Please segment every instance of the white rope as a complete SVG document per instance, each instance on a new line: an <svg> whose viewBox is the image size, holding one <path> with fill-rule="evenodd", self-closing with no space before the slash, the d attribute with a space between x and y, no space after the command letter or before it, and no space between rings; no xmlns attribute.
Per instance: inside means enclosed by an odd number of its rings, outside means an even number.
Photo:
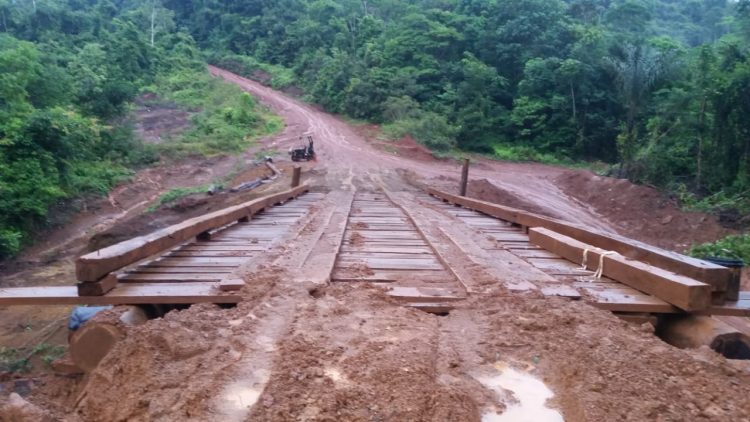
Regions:
<svg viewBox="0 0 750 422"><path fill-rule="evenodd" d="M581 267L582 270L587 270L587 257L589 250L587 247L585 250L584 248L582 260Z"/></svg>
<svg viewBox="0 0 750 422"><path fill-rule="evenodd" d="M599 266L594 275L595 279L599 279L602 277L604 266L604 257L610 255L617 254L617 252L615 251L607 251L601 253L599 259Z"/></svg>

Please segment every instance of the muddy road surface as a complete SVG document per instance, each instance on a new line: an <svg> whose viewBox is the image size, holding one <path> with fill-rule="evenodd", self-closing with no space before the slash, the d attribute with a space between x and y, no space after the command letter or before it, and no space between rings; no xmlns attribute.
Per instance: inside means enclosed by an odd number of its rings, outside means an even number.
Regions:
<svg viewBox="0 0 750 422"><path fill-rule="evenodd" d="M455 189L460 167L454 162L389 154L359 129L312 106L213 66L209 71L249 91L288 122L283 134L263 141L263 147L282 151L301 145L300 136L313 135L318 160L303 164L304 178L323 199L289 229L295 238L242 265L243 301L233 309L200 304L127 329L127 334L92 373L62 376L51 373L23 379L30 387L9 397L15 381L4 378L0 420L88 420L419 421L599 421L612 420L707 421L750 420L750 373L745 362L725 359L708 349L680 350L657 339L650 324L631 324L583 302L542 295L533 285L546 276L520 258L502 251L481 252L488 239L471 230L457 217L431 205L419 189L425 185ZM472 170L471 194L606 230L622 231L622 227L606 217L607 207L589 205L584 195L571 195L574 188L558 182L572 171L543 165L503 163L479 160ZM350 258L371 247L388 256L409 253L420 254L420 269L398 284L406 289L431 283L452 294L452 310L437 315L407 306L375 280L379 270L350 264ZM398 241L387 243L378 231L398 232ZM432 282L415 274L439 274ZM362 280L346 278L349 270L356 271Z"/></svg>

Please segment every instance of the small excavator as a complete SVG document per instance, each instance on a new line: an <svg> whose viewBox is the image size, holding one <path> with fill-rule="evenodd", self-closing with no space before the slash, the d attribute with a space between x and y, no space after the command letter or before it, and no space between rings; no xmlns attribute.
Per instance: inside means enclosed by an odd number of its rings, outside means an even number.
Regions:
<svg viewBox="0 0 750 422"><path fill-rule="evenodd" d="M307 135L308 146L299 148L290 148L289 153L291 157L292 161L309 161L315 159L315 154L313 146L313 140L311 135ZM302 137L300 137L300 141L302 141Z"/></svg>

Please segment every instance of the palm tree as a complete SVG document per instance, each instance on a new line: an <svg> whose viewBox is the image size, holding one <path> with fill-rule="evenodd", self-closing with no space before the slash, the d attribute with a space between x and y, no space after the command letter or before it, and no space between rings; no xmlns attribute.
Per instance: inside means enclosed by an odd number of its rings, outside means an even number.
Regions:
<svg viewBox="0 0 750 422"><path fill-rule="evenodd" d="M629 176L631 166L636 154L638 145L637 119L651 92L656 83L667 73L671 66L668 62L669 56L644 43L627 44L622 48L620 56L608 56L607 60L611 66L617 82L617 89L623 101L626 113L623 131L618 137L617 142L622 162L620 169L620 176Z"/></svg>

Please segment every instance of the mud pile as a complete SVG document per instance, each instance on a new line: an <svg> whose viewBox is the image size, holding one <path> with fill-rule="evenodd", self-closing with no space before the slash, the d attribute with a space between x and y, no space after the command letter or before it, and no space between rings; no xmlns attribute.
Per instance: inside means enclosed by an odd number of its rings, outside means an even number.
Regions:
<svg viewBox="0 0 750 422"><path fill-rule="evenodd" d="M502 205L555 218L561 217L553 211L527 200L492 183L486 179L479 179L477 180L472 180L468 183L467 190L467 196Z"/></svg>
<svg viewBox="0 0 750 422"><path fill-rule="evenodd" d="M556 178L556 183L566 194L587 204L604 217L623 235L664 248L682 252L694 244L712 241L732 233L729 229L722 227L719 223L717 217L702 213L682 211L676 201L655 189L645 186L634 184L626 180L599 176L587 171L569 171Z"/></svg>

